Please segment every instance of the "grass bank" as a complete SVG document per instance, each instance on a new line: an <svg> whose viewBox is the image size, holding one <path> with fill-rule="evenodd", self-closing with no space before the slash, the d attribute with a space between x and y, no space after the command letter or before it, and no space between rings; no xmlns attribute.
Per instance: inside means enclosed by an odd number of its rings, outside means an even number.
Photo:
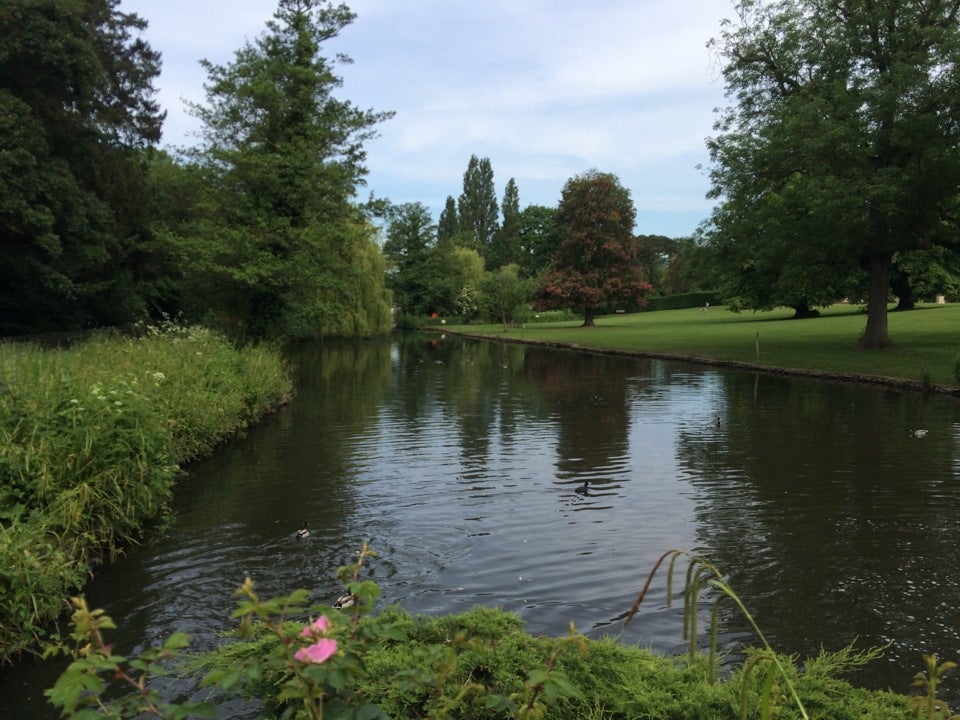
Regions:
<svg viewBox="0 0 960 720"><path fill-rule="evenodd" d="M149 527L163 522L179 467L238 432L288 397L292 383L278 353L267 348L236 349L230 342L202 327L150 328L143 338L99 336L65 349L45 349L33 344L0 343L0 660L8 660L21 651L35 647L38 637L67 606L67 592L83 585L95 565L141 539Z"/></svg>
<svg viewBox="0 0 960 720"><path fill-rule="evenodd" d="M896 347L883 351L862 351L855 345L865 326L865 314L856 306L836 305L822 311L821 317L798 320L792 318L793 310L781 309L768 312L734 314L721 307L686 309L598 317L595 328L582 328L579 321L551 323L528 323L522 328L503 329L502 325L449 325L442 328L452 332L513 341L524 341L607 351L620 351L689 359L713 363L756 366L771 371L791 371L857 380L889 382L913 387L934 386L941 391L955 391L957 384L956 367L960 354L960 305L930 305L906 312L889 313L889 332Z"/></svg>

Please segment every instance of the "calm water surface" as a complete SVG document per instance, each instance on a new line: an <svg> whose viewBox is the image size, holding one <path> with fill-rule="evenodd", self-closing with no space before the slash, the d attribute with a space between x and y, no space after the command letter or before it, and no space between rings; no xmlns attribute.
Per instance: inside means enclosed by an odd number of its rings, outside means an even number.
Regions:
<svg viewBox="0 0 960 720"><path fill-rule="evenodd" d="M99 575L86 591L92 605L105 608L122 627L114 637L121 653L144 647L176 631L189 631L200 649L214 647L235 603L233 591L249 575L265 595L308 587L315 602L332 602L342 591L334 572L366 541L382 555L370 567L387 603L398 603L413 613L457 613L480 603L517 612L534 633L564 634L570 621L590 636L612 635L669 653L682 647L679 603L668 610L663 575L626 631L621 622L655 561L665 551L676 547L703 553L721 568L776 648L806 656L856 643L860 647L891 644L884 658L853 679L861 684L906 692L925 652L960 661L960 419L957 401L870 387L826 383L663 362L424 335L397 336L378 342L332 342L293 351L298 395L291 405L209 460L192 466L177 495L177 523L167 539L135 551ZM39 699L57 668L33 665L0 674L0 718L56 717ZM751 639L744 621L728 609L721 639L733 651ZM223 706L221 717L257 717L255 707ZM293 539L304 519L314 531L306 542ZM960 682L947 680L943 694L960 700ZM924 439L910 435L914 428L929 429Z"/></svg>

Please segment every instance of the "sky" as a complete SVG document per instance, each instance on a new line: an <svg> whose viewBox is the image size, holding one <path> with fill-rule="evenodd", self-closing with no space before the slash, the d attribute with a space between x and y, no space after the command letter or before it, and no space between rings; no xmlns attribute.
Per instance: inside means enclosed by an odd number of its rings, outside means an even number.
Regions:
<svg viewBox="0 0 960 720"><path fill-rule="evenodd" d="M710 215L707 139L713 132L717 108L726 105L720 65L706 43L719 34L721 19L732 16L733 0L361 0L346 0L357 19L320 50L327 58L344 52L353 63L336 66L344 82L336 96L366 110L394 111L396 115L379 126L379 137L366 143L368 176L360 200L372 193L395 203L422 202L437 220L448 196L459 197L470 155L491 159L498 202L510 177L517 183L521 208L533 204L556 207L566 180L592 169L613 173L630 192L638 213L635 233L687 237ZM162 57L162 72L156 83L160 105L167 111L163 145L195 145L198 122L187 113L185 101L204 103L206 74L199 60L228 65L239 48L263 34L278 4L270 0L121 0L120 10L137 13L150 24L143 36Z"/></svg>

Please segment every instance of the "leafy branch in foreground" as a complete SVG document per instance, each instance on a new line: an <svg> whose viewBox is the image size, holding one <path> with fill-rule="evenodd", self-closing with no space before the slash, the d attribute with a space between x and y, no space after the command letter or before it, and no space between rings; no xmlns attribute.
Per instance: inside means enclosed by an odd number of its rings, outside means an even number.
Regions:
<svg viewBox="0 0 960 720"><path fill-rule="evenodd" d="M209 703L171 703L164 700L158 690L148 687L149 680L162 672L161 663L176 658L190 641L184 633L173 633L159 648L151 648L132 660L116 654L103 637L103 631L117 627L102 609L90 610L84 598L76 597L72 601L76 609L71 617L72 645L58 639L45 650L44 657L62 654L72 657L72 662L46 693L51 703L61 709L63 716L84 720L88 718L125 718L145 715L176 720L190 716L213 717L214 707ZM105 700L103 696L110 686L126 688L126 694L111 700Z"/></svg>

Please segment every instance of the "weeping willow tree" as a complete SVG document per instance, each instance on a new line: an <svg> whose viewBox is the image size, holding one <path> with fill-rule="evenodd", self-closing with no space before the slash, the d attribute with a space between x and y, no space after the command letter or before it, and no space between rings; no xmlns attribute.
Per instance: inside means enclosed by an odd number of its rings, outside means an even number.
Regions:
<svg viewBox="0 0 960 720"><path fill-rule="evenodd" d="M193 113L203 122L202 143L192 156L205 177L202 208L185 244L194 262L193 291L206 298L209 311L243 337L297 339L342 335L369 335L389 328L389 302L383 279L383 263L370 225L353 200L366 175L364 143L376 135L375 127L392 113L363 110L333 94L343 83L334 66L350 59L338 54L332 61L322 54L322 48L356 17L346 6L311 0L282 0L262 36L237 50L231 64L202 63L207 72L206 103L192 106Z"/></svg>

